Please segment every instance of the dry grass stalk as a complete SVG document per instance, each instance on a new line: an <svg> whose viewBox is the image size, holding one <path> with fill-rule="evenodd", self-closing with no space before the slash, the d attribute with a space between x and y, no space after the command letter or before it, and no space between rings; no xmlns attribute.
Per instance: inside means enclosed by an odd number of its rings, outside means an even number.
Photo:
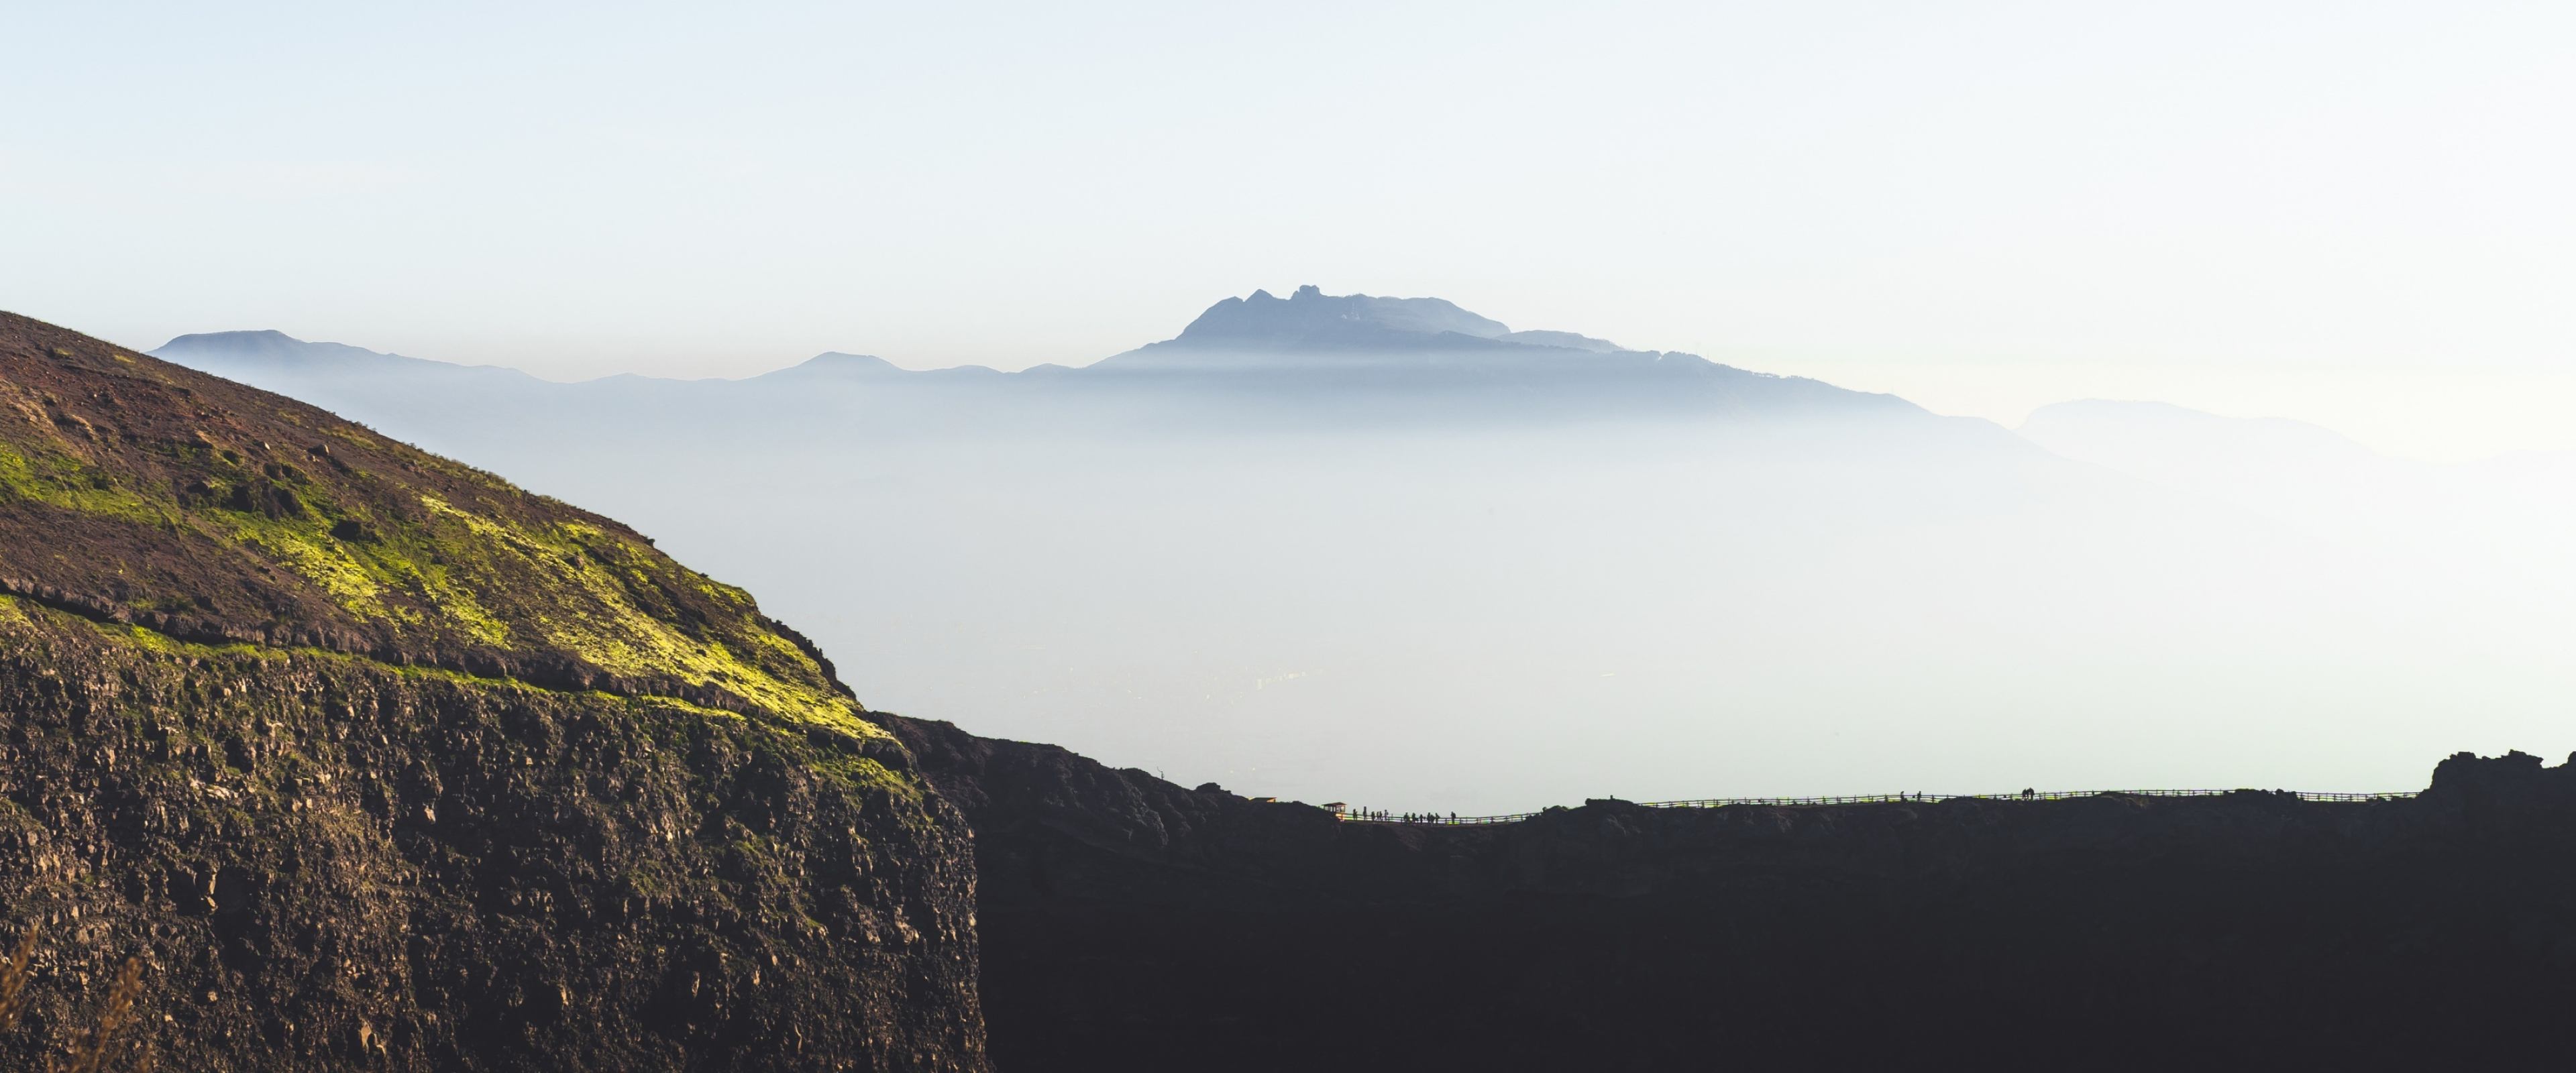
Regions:
<svg viewBox="0 0 2576 1073"><path fill-rule="evenodd" d="M131 1016L134 1003L141 991L142 963L140 957L130 957L124 964L102 1008L87 1040L77 1052L68 1073L99 1073L115 1035Z"/></svg>
<svg viewBox="0 0 2576 1073"><path fill-rule="evenodd" d="M32 954L38 935L37 927L31 924L26 933L7 962L0 965L0 1032L6 1032L14 1027L24 1009L27 997L25 988L29 978Z"/></svg>
<svg viewBox="0 0 2576 1073"><path fill-rule="evenodd" d="M117 1034L133 1016L133 1006L141 993L142 962L138 956L126 960L86 1041L75 1053L73 1064L62 1073L102 1073ZM32 954L38 938L38 927L31 925L9 958L0 964L0 1033L14 1028L28 1001L26 988L31 972ZM150 1073L158 1057L147 1040L133 1047L132 1073ZM50 1058L45 1065L49 1072L61 1069Z"/></svg>

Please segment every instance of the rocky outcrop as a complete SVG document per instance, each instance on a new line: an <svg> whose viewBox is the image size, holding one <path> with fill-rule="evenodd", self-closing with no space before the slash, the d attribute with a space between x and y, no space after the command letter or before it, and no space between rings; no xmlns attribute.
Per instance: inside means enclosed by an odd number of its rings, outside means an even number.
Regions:
<svg viewBox="0 0 2576 1073"><path fill-rule="evenodd" d="M74 1039L124 957L144 959L149 1042L190 1069L964 1070L981 1068L967 842L944 809L900 777L900 748L768 719L735 717L669 701L580 694L388 668L345 656L136 646L72 616L0 602L0 874L11 877L0 929L39 931L33 1010L0 1044L12 1068L37 1068L37 1050Z"/></svg>
<svg viewBox="0 0 2576 1073"><path fill-rule="evenodd" d="M24 1017L0 1027L0 1068L40 1069L81 1043L125 964L137 968L132 1022L115 1037L106 1068L137 1068L148 1045L164 1067L211 1070L985 1070L970 842L962 817L922 783L908 752L859 707L809 640L761 614L749 596L680 567L631 530L293 403L18 317L0 319L0 951L34 935Z"/></svg>
<svg viewBox="0 0 2576 1073"><path fill-rule="evenodd" d="M1771 1069L1987 1061L2108 1068L2520 1067L2557 1056L2556 1013L2576 997L2576 766L2545 768L2531 756L2448 759L2419 799L2315 803L2261 790L2214 797L1942 802L1799 808L1654 809L1604 800L1497 827L1343 824L1312 808L1182 788L1044 746L976 739L944 724L888 719L978 829L985 995L1000 1069Z"/></svg>

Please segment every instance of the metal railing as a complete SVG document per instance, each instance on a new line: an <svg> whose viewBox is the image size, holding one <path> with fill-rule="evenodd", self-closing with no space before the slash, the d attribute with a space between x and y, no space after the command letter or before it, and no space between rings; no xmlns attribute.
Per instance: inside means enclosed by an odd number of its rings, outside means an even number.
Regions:
<svg viewBox="0 0 2576 1073"><path fill-rule="evenodd" d="M1725 798L1633 803L1639 807L1708 809L1735 806L1784 807L1913 803L1930 803L1961 798L1990 801L2026 801L2063 800L2103 796L2198 797L2245 793L2285 795L2305 801L2342 802L2373 802L2414 798L2420 791L2376 792L2323 792L2241 789L2158 789L2090 791L2029 791L1999 794L1943 794L1915 793L1798 797ZM1534 812L1479 816L1345 808L1336 815L1348 822L1443 825L1485 825L1517 823L1541 814Z"/></svg>

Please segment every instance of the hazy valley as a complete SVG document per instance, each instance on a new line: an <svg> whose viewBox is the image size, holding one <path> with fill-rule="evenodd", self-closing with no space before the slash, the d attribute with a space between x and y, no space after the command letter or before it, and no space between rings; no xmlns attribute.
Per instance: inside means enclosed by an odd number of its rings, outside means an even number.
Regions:
<svg viewBox="0 0 2576 1073"><path fill-rule="evenodd" d="M2027 784L2408 786L2437 751L2561 745L2553 715L2576 691L2555 654L2576 637L2562 563L2572 467L2550 455L2441 467L2391 461L2309 425L2227 419L2141 404L2077 403L2043 409L2016 432L1870 395L1557 333L1518 332L1445 302L1321 295L1223 301L1174 338L1080 368L906 370L841 354L738 382L612 378L571 384L248 333L176 339L161 355L332 408L392 435L625 519L719 577L748 586L824 645L868 703L1261 794L1477 814L1610 794L1649 800L1736 794L1990 790Z"/></svg>

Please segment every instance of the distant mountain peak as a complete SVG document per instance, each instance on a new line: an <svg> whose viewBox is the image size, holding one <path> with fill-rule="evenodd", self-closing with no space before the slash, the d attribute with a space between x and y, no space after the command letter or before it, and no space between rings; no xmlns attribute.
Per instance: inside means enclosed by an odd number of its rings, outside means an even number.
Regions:
<svg viewBox="0 0 2576 1073"><path fill-rule="evenodd" d="M219 357L234 360L312 360L318 358L344 359L398 357L342 343L305 341L274 329L185 334L175 337L150 354L190 365L192 358Z"/></svg>
<svg viewBox="0 0 2576 1073"><path fill-rule="evenodd" d="M1243 298L1228 297L1209 307L1174 338L1119 355L1101 363L1110 368L1168 367L1176 360L1197 367L1209 356L1283 354L1384 355L1454 351L1530 354L1534 351L1572 351L1604 354L1625 352L1616 344L1567 332L1539 331L1515 332L1502 322L1471 312L1446 299L1325 294L1318 285L1300 286L1285 300L1260 289Z"/></svg>
<svg viewBox="0 0 2576 1073"><path fill-rule="evenodd" d="M243 353L275 352L308 346L307 342L274 329L184 334L171 339L155 352L164 351L183 352L195 350L221 350Z"/></svg>
<svg viewBox="0 0 2576 1073"><path fill-rule="evenodd" d="M372 350L343 343L305 341L273 329L184 334L149 352L153 357L256 386L282 382L277 378L318 375L363 377L441 375L447 370L466 371L483 380L537 381L524 372L493 366L464 366Z"/></svg>
<svg viewBox="0 0 2576 1073"><path fill-rule="evenodd" d="M1491 346L1511 331L1507 325L1468 311L1445 299L1380 297L1361 294L1329 296L1312 284L1298 288L1285 300L1258 289L1246 298L1226 298L1209 307L1171 342L1187 348L1252 349L1407 349Z"/></svg>

